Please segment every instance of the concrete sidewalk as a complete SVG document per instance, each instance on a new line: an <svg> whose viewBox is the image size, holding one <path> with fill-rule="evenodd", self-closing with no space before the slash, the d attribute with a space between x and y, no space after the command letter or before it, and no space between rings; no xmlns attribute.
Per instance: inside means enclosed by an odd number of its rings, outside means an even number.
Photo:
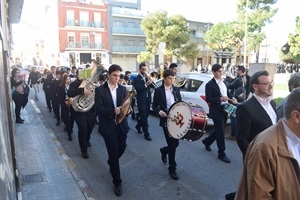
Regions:
<svg viewBox="0 0 300 200"><path fill-rule="evenodd" d="M21 117L25 120L25 124L16 124L16 132L14 138L19 181L20 187L19 199L30 200L61 200L63 199L70 200L96 199L89 195L88 187L86 187L85 181L81 179L75 165L65 152L62 146L51 129L47 127L47 123L40 111L33 100L29 100L28 104L21 112Z"/></svg>

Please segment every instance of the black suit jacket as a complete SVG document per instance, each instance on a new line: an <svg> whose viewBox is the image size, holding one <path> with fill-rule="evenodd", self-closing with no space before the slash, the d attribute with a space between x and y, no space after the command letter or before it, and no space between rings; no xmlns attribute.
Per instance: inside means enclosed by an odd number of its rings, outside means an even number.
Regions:
<svg viewBox="0 0 300 200"><path fill-rule="evenodd" d="M248 146L253 139L261 132L273 125L271 119L267 113L258 101L253 95L251 98L237 107L237 133L236 137L238 145L243 154L243 156L245 156ZM277 115L276 106L275 102L272 99L271 104L276 114ZM278 120L278 116L277 116L277 120Z"/></svg>
<svg viewBox="0 0 300 200"><path fill-rule="evenodd" d="M164 85L163 85L155 89L155 91L152 106L153 112L158 115L159 111L161 110L167 113L168 113L167 106L166 96L165 89ZM175 101L181 101L182 99L180 93L180 91L178 87L173 86L173 93ZM161 118L160 116L160 126L165 127L167 119L168 118Z"/></svg>
<svg viewBox="0 0 300 200"><path fill-rule="evenodd" d="M139 104L143 104L148 103L148 105L151 101L151 99L150 86L146 87L145 86L145 81L144 81L142 76L140 74L136 76L133 81L132 84L135 89L137 94L136 95L137 103Z"/></svg>
<svg viewBox="0 0 300 200"><path fill-rule="evenodd" d="M98 132L105 136L106 135L114 134L115 133L111 130L114 130L116 125L115 120L115 111L114 113L115 108L113 102L112 96L107 82L104 83L104 84L96 89L95 96L95 103L96 113L99 117L99 121ZM117 92L117 107L121 105L127 94L126 88L124 86L118 85ZM121 131L123 134L127 134L129 130L128 122L127 121L127 117L125 117L123 121L119 124Z"/></svg>
<svg viewBox="0 0 300 200"><path fill-rule="evenodd" d="M209 104L209 117L211 118L215 118L217 117L226 115L226 113L224 110L223 105L222 107L220 98L222 97L219 87L214 78L213 78L206 84L205 88L206 100ZM233 98L232 97L227 88L227 95L229 98Z"/></svg>

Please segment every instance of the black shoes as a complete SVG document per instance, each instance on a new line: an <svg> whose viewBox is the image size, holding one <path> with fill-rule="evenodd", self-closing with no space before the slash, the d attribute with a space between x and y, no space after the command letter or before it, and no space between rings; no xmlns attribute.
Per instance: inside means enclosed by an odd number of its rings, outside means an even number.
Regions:
<svg viewBox="0 0 300 200"><path fill-rule="evenodd" d="M179 179L179 177L176 171L169 171L169 174L172 179L177 180Z"/></svg>
<svg viewBox="0 0 300 200"><path fill-rule="evenodd" d="M90 158L89 157L88 152L82 152L82 157L86 159Z"/></svg>
<svg viewBox="0 0 300 200"><path fill-rule="evenodd" d="M229 158L225 155L221 156L219 154L218 159L220 159L222 161L226 163L230 163L231 162Z"/></svg>
<svg viewBox="0 0 300 200"><path fill-rule="evenodd" d="M144 137L147 141L151 141L152 139L149 135L150 134L145 135Z"/></svg>
<svg viewBox="0 0 300 200"><path fill-rule="evenodd" d="M56 125L57 126L61 125L60 124L60 120L57 120Z"/></svg>
<svg viewBox="0 0 300 200"><path fill-rule="evenodd" d="M90 147L92 146L90 142L88 142L87 146Z"/></svg>
<svg viewBox="0 0 300 200"><path fill-rule="evenodd" d="M205 149L208 151L212 151L212 150L209 145L206 144L204 140L202 140L202 142L205 146Z"/></svg>
<svg viewBox="0 0 300 200"><path fill-rule="evenodd" d="M165 147L161 148L160 149L161 155L161 159L163 163L167 163L167 153L164 152L164 149Z"/></svg>
<svg viewBox="0 0 300 200"><path fill-rule="evenodd" d="M120 185L115 185L114 188L114 192L117 196L121 196L122 194L122 186Z"/></svg>
<svg viewBox="0 0 300 200"><path fill-rule="evenodd" d="M24 120L19 119L15 121L17 122L15 123L23 124L24 122Z"/></svg>
<svg viewBox="0 0 300 200"><path fill-rule="evenodd" d="M141 134L142 132L141 128L140 126L139 128L137 124L135 127L137 131L137 132Z"/></svg>
<svg viewBox="0 0 300 200"><path fill-rule="evenodd" d="M70 134L68 137L68 141L72 141L72 136Z"/></svg>

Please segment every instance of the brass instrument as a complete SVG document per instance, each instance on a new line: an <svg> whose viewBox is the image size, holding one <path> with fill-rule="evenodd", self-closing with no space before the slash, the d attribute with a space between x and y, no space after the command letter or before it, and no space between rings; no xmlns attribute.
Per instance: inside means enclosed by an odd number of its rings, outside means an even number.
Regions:
<svg viewBox="0 0 300 200"><path fill-rule="evenodd" d="M174 85L174 86L178 87L182 87L186 82L188 80L184 77L175 76Z"/></svg>
<svg viewBox="0 0 300 200"><path fill-rule="evenodd" d="M46 79L47 77L47 75L45 75L43 76L36 81L38 82L43 79Z"/></svg>
<svg viewBox="0 0 300 200"><path fill-rule="evenodd" d="M84 78L84 79L80 85L79 88L85 88L89 90L90 91L90 95L79 95L75 96L72 100L72 106L75 111L80 112L86 112L88 111L94 106L95 102L95 90L97 86L94 82L96 81L97 77L107 71L106 70L101 64L100 65L97 61L93 61L93 66L90 68L84 69L88 71L84 71L86 72L90 72L91 77L89 78Z"/></svg>
<svg viewBox="0 0 300 200"><path fill-rule="evenodd" d="M68 106L66 107L70 107L72 105L73 99L74 98L68 98L65 100L65 104Z"/></svg>
<svg viewBox="0 0 300 200"><path fill-rule="evenodd" d="M122 105L121 106L121 110L119 115L116 115L115 122L116 124L120 124L129 113L130 115L131 109L132 98L135 94L135 92L133 91L129 91L128 94L123 101Z"/></svg>
<svg viewBox="0 0 300 200"><path fill-rule="evenodd" d="M146 78L149 80L149 79L153 81L152 82L150 86L152 86L154 88L158 88L159 87L153 80L151 76L147 70L145 73Z"/></svg>

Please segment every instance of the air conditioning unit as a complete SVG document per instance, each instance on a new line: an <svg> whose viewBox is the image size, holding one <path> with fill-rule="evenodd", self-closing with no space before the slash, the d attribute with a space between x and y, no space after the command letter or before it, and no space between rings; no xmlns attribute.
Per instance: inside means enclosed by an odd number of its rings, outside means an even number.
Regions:
<svg viewBox="0 0 300 200"><path fill-rule="evenodd" d="M95 35L95 32L90 32L90 35Z"/></svg>
<svg viewBox="0 0 300 200"><path fill-rule="evenodd" d="M79 25L79 20L74 20L74 22L75 26L79 26L80 24Z"/></svg>

